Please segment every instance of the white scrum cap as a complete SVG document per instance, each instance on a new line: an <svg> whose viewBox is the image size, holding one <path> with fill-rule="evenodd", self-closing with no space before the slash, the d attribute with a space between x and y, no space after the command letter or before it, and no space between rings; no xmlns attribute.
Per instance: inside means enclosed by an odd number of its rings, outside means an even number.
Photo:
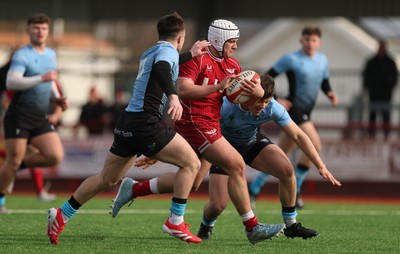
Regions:
<svg viewBox="0 0 400 254"><path fill-rule="evenodd" d="M224 44L227 40L239 38L240 35L238 27L233 23L231 21L220 19L213 21L209 27L208 34L208 40L215 49L220 52L224 50L223 49Z"/></svg>

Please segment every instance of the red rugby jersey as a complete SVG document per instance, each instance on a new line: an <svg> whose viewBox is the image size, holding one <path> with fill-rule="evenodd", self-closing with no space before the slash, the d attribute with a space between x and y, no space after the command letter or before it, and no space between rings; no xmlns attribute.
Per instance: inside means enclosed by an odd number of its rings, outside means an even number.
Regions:
<svg viewBox="0 0 400 254"><path fill-rule="evenodd" d="M207 50L207 54L195 58L180 65L178 79L191 79L195 85L214 85L219 83L226 77L231 74L237 74L241 72L241 67L238 61L234 58L221 59L214 56ZM189 100L181 99L181 101L183 108L182 122L189 121L213 121L211 122L219 121L220 117L220 111L222 104L222 99L226 92L215 92L201 99L195 99Z"/></svg>

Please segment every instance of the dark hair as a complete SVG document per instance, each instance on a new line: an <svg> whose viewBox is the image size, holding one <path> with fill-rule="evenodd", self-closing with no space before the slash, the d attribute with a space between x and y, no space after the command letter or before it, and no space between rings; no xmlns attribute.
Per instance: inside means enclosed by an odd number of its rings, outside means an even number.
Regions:
<svg viewBox="0 0 400 254"><path fill-rule="evenodd" d="M51 22L51 20L46 14L42 13L36 13L32 15L27 19L27 25L34 24L50 24Z"/></svg>
<svg viewBox="0 0 400 254"><path fill-rule="evenodd" d="M178 33L184 30L185 28L183 18L176 12L174 12L174 13L166 15L159 19L158 24L157 22L157 27L159 38L160 39L173 39L177 37Z"/></svg>
<svg viewBox="0 0 400 254"><path fill-rule="evenodd" d="M261 98L262 100L273 97L275 93L275 82L273 78L268 74L265 74L261 76L261 85L264 90L264 96Z"/></svg>
<svg viewBox="0 0 400 254"><path fill-rule="evenodd" d="M322 33L319 27L314 27L309 26L305 27L302 31L302 36L306 35L310 36L308 35L317 35L318 37L322 37Z"/></svg>

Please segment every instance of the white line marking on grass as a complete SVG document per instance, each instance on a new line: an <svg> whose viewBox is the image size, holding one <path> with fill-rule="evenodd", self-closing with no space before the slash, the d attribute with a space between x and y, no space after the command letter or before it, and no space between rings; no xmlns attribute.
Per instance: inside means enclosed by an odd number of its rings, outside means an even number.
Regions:
<svg viewBox="0 0 400 254"><path fill-rule="evenodd" d="M362 210L357 211L343 210L333 210L329 211L315 210L302 210L298 211L299 215L309 215L322 214L327 215L350 216L358 215L381 216L385 215L396 216L400 216L400 211L378 211L370 210L366 211ZM165 214L170 212L166 209L125 209L127 210L120 211L119 214ZM11 214L46 214L48 210L38 209L8 209ZM110 210L96 209L83 209L79 210L79 214L109 214ZM279 211L264 211L258 210L256 214L272 214L276 215L282 213ZM202 210L187 209L185 212L187 214L201 214ZM223 212L225 214L237 214L237 211L232 209L228 209Z"/></svg>

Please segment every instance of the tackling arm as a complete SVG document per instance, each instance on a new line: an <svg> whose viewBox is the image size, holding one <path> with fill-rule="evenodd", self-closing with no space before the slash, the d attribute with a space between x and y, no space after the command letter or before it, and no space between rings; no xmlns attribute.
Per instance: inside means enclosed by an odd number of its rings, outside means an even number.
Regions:
<svg viewBox="0 0 400 254"><path fill-rule="evenodd" d="M341 183L333 177L333 176L326 167L308 136L292 121L287 125L283 129L294 141L313 163L317 168L320 174L324 179L328 179L332 184L337 186L341 186Z"/></svg>

